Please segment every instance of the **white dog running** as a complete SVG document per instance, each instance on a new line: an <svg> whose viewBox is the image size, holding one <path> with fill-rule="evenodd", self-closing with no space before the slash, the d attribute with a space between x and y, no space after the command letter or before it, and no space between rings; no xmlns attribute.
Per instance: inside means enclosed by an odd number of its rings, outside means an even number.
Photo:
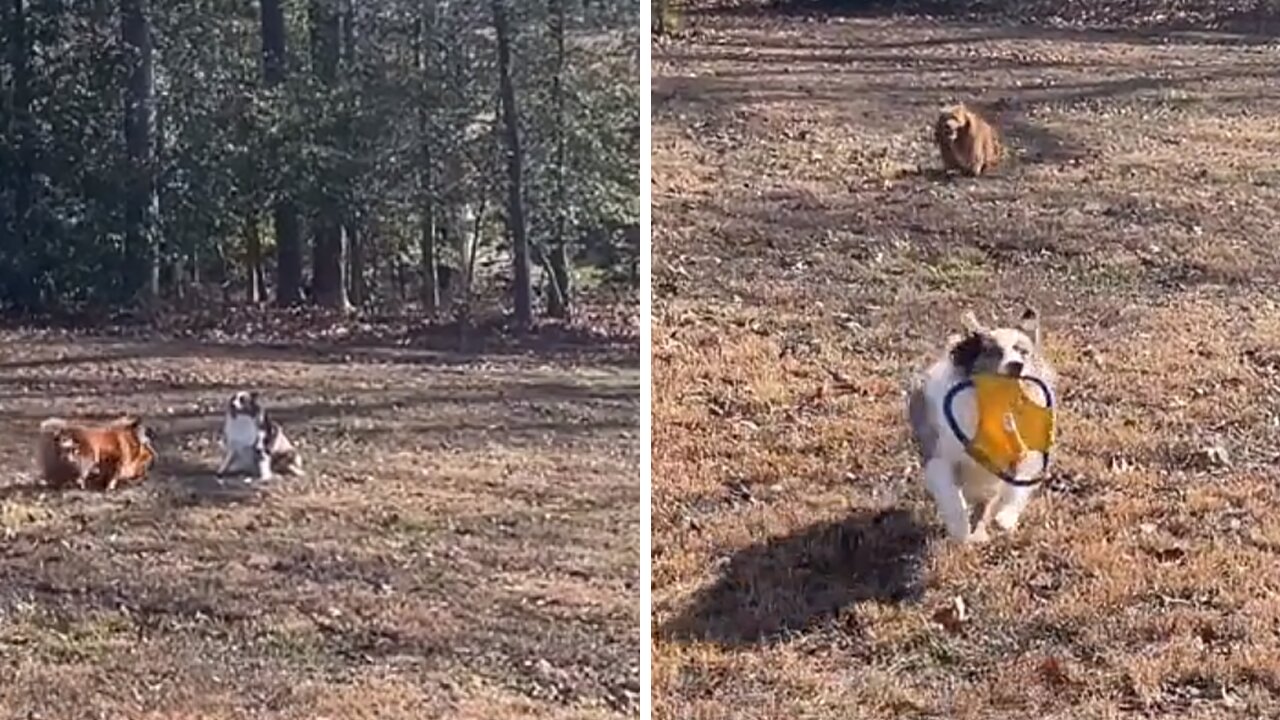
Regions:
<svg viewBox="0 0 1280 720"><path fill-rule="evenodd" d="M1042 354L1039 318L1035 310L1027 309L1016 326L989 329L981 325L971 311L963 316L966 335L953 338L943 356L933 363L916 382L908 396L908 417L924 468L925 486L937 505L940 517L950 537L962 542L981 542L988 539L990 522L1006 531L1014 528L1035 491L1036 485L1022 486L1004 482L970 457L961 441L951 430L944 416L943 401L950 389L976 373L997 373L1013 376L1029 375L1041 379L1052 391L1056 383L1056 373ZM966 393L954 400L953 411L961 425L976 427L976 405L972 393ZM972 520L970 512L979 509L976 525Z"/></svg>

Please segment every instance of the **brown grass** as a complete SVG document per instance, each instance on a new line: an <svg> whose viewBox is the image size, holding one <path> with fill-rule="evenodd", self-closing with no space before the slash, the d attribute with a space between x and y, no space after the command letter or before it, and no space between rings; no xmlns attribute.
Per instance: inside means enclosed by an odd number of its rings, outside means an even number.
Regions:
<svg viewBox="0 0 1280 720"><path fill-rule="evenodd" d="M638 704L637 560L638 376L634 366L522 356L460 357L400 349L372 352L81 337L48 333L0 333L0 461L7 470L0 491L0 717L223 718L534 718L597 719L634 716ZM102 417L124 411L142 413L156 431L160 461L143 486L113 493L48 491L35 484L32 451L41 417ZM279 478L263 486L216 480L222 407L231 391L256 387L305 455L307 478Z"/></svg>
<svg viewBox="0 0 1280 720"><path fill-rule="evenodd" d="M1272 298L1279 278L1280 101L1270 80L1280 58L1275 45L1231 44L1229 38L1173 39L958 25L920 20L693 15L683 37L656 50L654 77L654 692L656 718L766 718L1259 717L1280 712L1280 506L1275 393L1280 362L1280 308ZM904 387L958 325L963 308L1008 318L1027 300L1043 309L1048 352L1063 375L1061 437L1055 473L1017 531L978 548L944 543L904 426ZM1007 165L988 178L943 180L928 130L939 108L953 101L1011 101L999 122L1012 151Z"/></svg>

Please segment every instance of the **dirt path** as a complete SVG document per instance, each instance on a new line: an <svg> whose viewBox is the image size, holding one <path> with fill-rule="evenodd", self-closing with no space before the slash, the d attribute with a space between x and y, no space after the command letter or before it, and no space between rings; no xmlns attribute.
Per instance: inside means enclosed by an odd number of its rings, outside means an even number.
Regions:
<svg viewBox="0 0 1280 720"><path fill-rule="evenodd" d="M1280 92L1280 45L1218 35L1154 37L978 26L900 18L818 20L747 15L691 18L686 36L654 52L654 497L655 705L661 718L1028 717L1254 717L1280 708L1280 499L1277 488L1280 244ZM1054 479L1017 532L979 548L944 545L905 433L903 387L973 307L989 319L1009 319L1026 302L1043 309L1048 350L1064 377L1061 449ZM940 106L959 100L995 103L1016 155L994 178L942 181L927 130ZM945 615L957 597L969 611L960 625Z"/></svg>
<svg viewBox="0 0 1280 720"><path fill-rule="evenodd" d="M605 718L633 716L638 700L638 372L625 365L585 365L516 357L460 358L402 350L325 352L191 342L148 342L5 333L0 338L0 461L8 469L0 485L0 717L202 718ZM32 485L30 446L38 420L48 415L101 416L125 411L143 413L156 428L162 461L145 486L114 494L44 492ZM257 486L212 477L219 453L220 414L227 396L240 387L258 388L305 454L309 476Z"/></svg>

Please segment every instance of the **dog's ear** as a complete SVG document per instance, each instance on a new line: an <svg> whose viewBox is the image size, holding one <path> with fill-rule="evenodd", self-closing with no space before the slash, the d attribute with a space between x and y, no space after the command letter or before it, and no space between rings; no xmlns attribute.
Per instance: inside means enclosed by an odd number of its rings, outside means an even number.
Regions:
<svg viewBox="0 0 1280 720"><path fill-rule="evenodd" d="M1018 327L1032 339L1033 343L1038 347L1041 343L1041 332L1040 317L1038 312L1035 308L1027 307L1023 312L1019 320Z"/></svg>
<svg viewBox="0 0 1280 720"><path fill-rule="evenodd" d="M963 370L964 374L971 374L975 365L982 354L984 349L984 340L979 331L973 331L951 347L950 357L953 364Z"/></svg>

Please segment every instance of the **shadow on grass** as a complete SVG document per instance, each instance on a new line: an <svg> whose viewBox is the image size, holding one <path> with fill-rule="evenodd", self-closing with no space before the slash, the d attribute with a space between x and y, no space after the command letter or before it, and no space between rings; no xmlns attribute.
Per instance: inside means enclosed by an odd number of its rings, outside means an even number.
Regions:
<svg viewBox="0 0 1280 720"><path fill-rule="evenodd" d="M773 0L769 2L727 3L686 11L693 15L754 17L772 16L879 18L917 15L963 22L984 21L1003 25L986 29L993 38L1022 37L1032 32L1062 36L1090 37L1105 33L1135 44L1199 43L1224 45L1267 44L1280 29L1280 12L1261 3L1209 2L1196 3L1122 2L1063 3L1052 0ZM1049 21L1072 23L1078 27L1037 27ZM932 42L904 42L902 46L928 45ZM1090 16L1083 18L1082 7Z"/></svg>
<svg viewBox="0 0 1280 720"><path fill-rule="evenodd" d="M28 482L17 482L0 487L0 502L16 499L39 497L49 494L54 494L62 492L62 488L56 488L39 481L32 481Z"/></svg>
<svg viewBox="0 0 1280 720"><path fill-rule="evenodd" d="M573 323L545 320L528 332L517 332L512 319L504 315L480 318L471 323L430 322L412 313L338 315L318 309L280 309L227 306L196 312L176 312L147 321L137 318L107 320L92 316L0 315L0 328L26 334L37 329L83 346L130 343L128 348L112 347L103 352L78 353L51 358L24 359L0 363L2 369L70 366L97 360L119 360L149 357L213 357L244 360L296 361L322 364L365 362L446 365L469 365L479 361L526 358L630 367L639 365L639 329L610 314L592 314L589 307L583 310L583 318Z"/></svg>
<svg viewBox="0 0 1280 720"><path fill-rule="evenodd" d="M194 358L234 360L252 362L300 362L319 365L333 364L372 363L447 366L466 366L489 360L509 359L521 356L562 361L574 360L611 367L639 367L638 350L630 345L619 349L618 344L593 346L549 342L546 347L490 350L484 347L467 352L395 343L326 343L286 340L269 342L222 342L214 341L150 339L143 337L130 347L94 353L88 352L63 357L5 361L0 362L0 369L9 370L75 366L101 362L164 358ZM76 340L83 345L92 346L95 340L131 342L130 338L105 336L95 338L86 336Z"/></svg>
<svg viewBox="0 0 1280 720"><path fill-rule="evenodd" d="M174 507L201 505L231 505L258 502L265 484L261 481L246 482L243 474L219 477L213 464L197 463L181 458L161 456L153 469L151 483L161 479L167 504Z"/></svg>
<svg viewBox="0 0 1280 720"><path fill-rule="evenodd" d="M732 557L719 580L699 593L687 609L662 629L671 638L702 638L728 646L767 644L785 639L789 634L805 632L838 617L849 604L870 600L893 603L914 602L923 594L921 567L928 533L909 511L897 509L879 512L860 511L842 521L818 523L789 536L776 537L741 550Z"/></svg>

